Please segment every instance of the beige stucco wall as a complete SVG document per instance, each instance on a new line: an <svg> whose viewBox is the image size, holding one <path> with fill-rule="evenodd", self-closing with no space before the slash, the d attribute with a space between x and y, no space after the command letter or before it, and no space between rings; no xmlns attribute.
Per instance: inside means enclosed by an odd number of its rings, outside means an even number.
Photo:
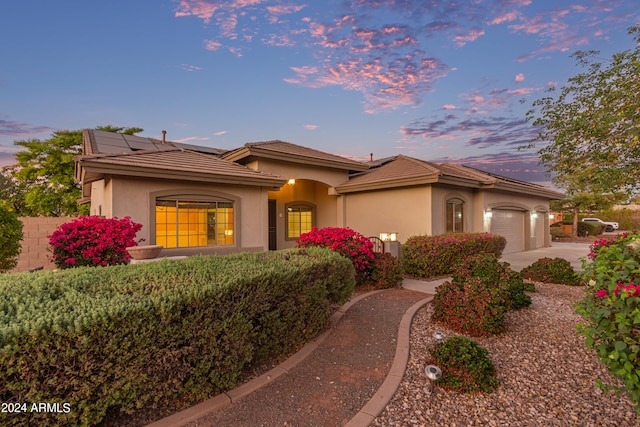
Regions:
<svg viewBox="0 0 640 427"><path fill-rule="evenodd" d="M458 188L450 186L432 186L433 202L433 219L432 234L434 235L446 233L446 222L445 218L446 212L446 201L455 198L462 200L464 202L463 213L463 226L465 232L473 232L482 231L483 223L478 224L476 216L474 212L478 209L476 193L472 190L468 189Z"/></svg>
<svg viewBox="0 0 640 427"><path fill-rule="evenodd" d="M315 207L315 225L320 228L327 227L334 227L338 225L337 218L337 209L336 196L329 196L329 187L323 183L302 179L296 179L295 184L286 184L278 191L269 191L269 199L276 200L276 217L277 249L295 247L295 239L291 240L286 238L286 207L288 203L303 202L311 204Z"/></svg>
<svg viewBox="0 0 640 427"><path fill-rule="evenodd" d="M232 248L223 246L217 247L208 247L202 252L227 252L234 249L268 249L267 211L267 190L259 187L248 186L182 182L134 178L114 177L106 181L102 191L97 191L92 197L92 214L97 214L100 205L102 210L102 215L109 217L119 217L130 216L133 221L144 224L137 237L146 239L143 244L155 244L155 239L153 229L154 201L151 194L161 192L164 196L168 193L176 195L185 195L192 194L218 196L230 199L235 201L235 243ZM163 255L172 255L181 249L164 250ZM182 252L194 252L183 248ZM110 197L111 193L118 197Z"/></svg>
<svg viewBox="0 0 640 427"><path fill-rule="evenodd" d="M373 236L378 237L381 232L398 232L398 241L405 242L410 236L417 235L432 234L431 187L424 186L348 194L344 195L344 203L346 223L345 225L369 237Z"/></svg>

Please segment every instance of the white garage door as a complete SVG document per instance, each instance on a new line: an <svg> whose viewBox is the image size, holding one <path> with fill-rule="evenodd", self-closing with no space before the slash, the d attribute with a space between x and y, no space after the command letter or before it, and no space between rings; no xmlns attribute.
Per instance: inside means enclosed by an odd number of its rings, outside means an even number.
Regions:
<svg viewBox="0 0 640 427"><path fill-rule="evenodd" d="M506 247L503 253L519 252L524 250L524 211L493 209L491 221L491 233L500 235L505 237L507 241Z"/></svg>

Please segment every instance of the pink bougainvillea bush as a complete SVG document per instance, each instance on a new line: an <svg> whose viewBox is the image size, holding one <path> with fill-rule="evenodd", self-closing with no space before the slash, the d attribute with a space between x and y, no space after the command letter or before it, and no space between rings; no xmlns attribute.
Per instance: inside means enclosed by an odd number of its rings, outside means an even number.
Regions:
<svg viewBox="0 0 640 427"><path fill-rule="evenodd" d="M142 228L141 224L133 222L128 216L121 219L115 218L105 218L97 216L81 216L76 220L63 224L49 236L49 243L52 254L52 260L58 268L68 268L84 266L106 266L126 263L131 257L126 250L127 247L135 246L144 239L136 240L136 233Z"/></svg>
<svg viewBox="0 0 640 427"><path fill-rule="evenodd" d="M588 257L592 262L583 261L583 279L587 282L584 298L576 304L576 309L586 322L578 326L579 330L586 338L586 346L595 350L603 363L608 366L609 371L624 382L624 390L636 406L636 410L640 413L640 347L640 232L622 233L614 240L599 239L594 242ZM605 385L598 379L597 384L605 390L618 390L617 386Z"/></svg>
<svg viewBox="0 0 640 427"><path fill-rule="evenodd" d="M352 260L357 274L358 281L363 280L374 258L373 245L369 239L361 234L349 228L327 227L319 229L314 226L311 231L301 234L296 243L298 247L327 247Z"/></svg>

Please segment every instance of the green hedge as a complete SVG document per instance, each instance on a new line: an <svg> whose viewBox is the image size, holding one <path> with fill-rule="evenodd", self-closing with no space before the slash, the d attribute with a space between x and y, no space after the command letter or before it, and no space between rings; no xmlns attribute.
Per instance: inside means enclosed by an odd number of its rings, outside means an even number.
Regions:
<svg viewBox="0 0 640 427"><path fill-rule="evenodd" d="M190 405L234 387L242 371L273 356L291 352L326 329L334 308L348 299L354 288L355 270L349 260L327 249L311 248L292 251L238 254L222 257L191 257L184 260L99 268L86 267L55 272L24 273L0 276L0 363L3 373L0 377L0 401L5 402L41 402L70 404L70 414L33 413L18 415L0 414L0 425L96 425L110 410L131 413L137 409L172 402Z"/></svg>
<svg viewBox="0 0 640 427"><path fill-rule="evenodd" d="M403 264L405 273L417 277L429 277L450 274L459 263L467 257L482 253L490 253L500 258L506 245L506 239L502 236L485 233L449 233L435 236L418 236L410 237L402 247Z"/></svg>

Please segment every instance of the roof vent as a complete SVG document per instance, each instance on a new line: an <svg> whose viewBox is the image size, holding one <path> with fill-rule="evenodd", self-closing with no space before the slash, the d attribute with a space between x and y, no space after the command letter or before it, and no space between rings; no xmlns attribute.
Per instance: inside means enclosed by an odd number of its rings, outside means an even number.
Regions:
<svg viewBox="0 0 640 427"><path fill-rule="evenodd" d="M162 143L165 144L166 144L166 135L167 131L166 130L162 130Z"/></svg>

